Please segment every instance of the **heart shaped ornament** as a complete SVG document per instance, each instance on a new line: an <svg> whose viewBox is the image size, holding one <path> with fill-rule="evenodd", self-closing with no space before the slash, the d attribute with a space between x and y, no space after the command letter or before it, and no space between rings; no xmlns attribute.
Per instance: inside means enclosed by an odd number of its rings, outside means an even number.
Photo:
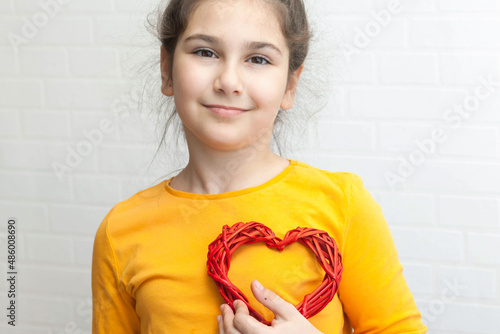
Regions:
<svg viewBox="0 0 500 334"><path fill-rule="evenodd" d="M327 232L313 228L301 227L288 231L283 240L277 237L270 228L258 222L251 221L246 223L239 222L230 227L226 225L222 227L222 232L208 247L208 258L207 262L208 274L214 281L222 297L234 311L233 301L239 299L245 302L251 315L260 322L270 326L271 322L267 320L250 306L247 297L228 279L228 272L232 255L242 245L264 242L267 247L281 251L287 246L293 243L298 242L311 250L315 255L325 273L322 283L312 292L304 296L303 300L294 307L306 318L310 318L322 310L333 298L338 289L343 269L341 255L334 239L329 236Z"/></svg>

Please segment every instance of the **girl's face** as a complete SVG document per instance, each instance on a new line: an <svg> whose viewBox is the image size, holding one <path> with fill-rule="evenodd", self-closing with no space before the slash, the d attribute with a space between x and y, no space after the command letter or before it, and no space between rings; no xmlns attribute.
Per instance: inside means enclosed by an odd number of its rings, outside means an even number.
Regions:
<svg viewBox="0 0 500 334"><path fill-rule="evenodd" d="M191 15L186 31L180 36L174 53L172 73L168 73L168 61L166 53L162 50L163 94L174 97L176 109L183 123L189 147L194 145L217 150L232 151L251 145L264 134L266 140L270 140L273 126L279 108L288 109L292 107L296 84L300 70L288 81L289 51L273 7L262 0L239 1L233 0L202 1Z"/></svg>

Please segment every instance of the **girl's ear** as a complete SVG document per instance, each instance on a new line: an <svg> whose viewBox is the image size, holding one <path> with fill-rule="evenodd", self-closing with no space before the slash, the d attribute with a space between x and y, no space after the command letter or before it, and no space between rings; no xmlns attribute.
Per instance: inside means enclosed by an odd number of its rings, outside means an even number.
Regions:
<svg viewBox="0 0 500 334"><path fill-rule="evenodd" d="M166 96L173 96L173 87L170 73L169 72L169 58L167 53L165 49L162 44L161 49L161 59L160 63L161 69L161 77L162 81L161 92Z"/></svg>
<svg viewBox="0 0 500 334"><path fill-rule="evenodd" d="M288 84L282 101L280 107L285 110L292 108L294 101L298 81L304 67L304 63L302 63L298 69L290 76Z"/></svg>

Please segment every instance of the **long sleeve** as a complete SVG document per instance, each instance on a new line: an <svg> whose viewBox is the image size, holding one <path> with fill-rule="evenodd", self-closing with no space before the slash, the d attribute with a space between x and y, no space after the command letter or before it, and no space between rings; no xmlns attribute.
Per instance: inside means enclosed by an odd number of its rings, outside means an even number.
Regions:
<svg viewBox="0 0 500 334"><path fill-rule="evenodd" d="M140 333L140 321L135 311L135 300L128 294L120 283L117 271L116 257L110 240L108 234L108 215L101 224L96 232L93 251L92 272L93 316L92 319L92 334L127 334Z"/></svg>
<svg viewBox="0 0 500 334"><path fill-rule="evenodd" d="M400 333L426 333L426 327L422 324L421 315L417 308L410 290L407 285L390 230L379 206L363 185L361 178L354 176L349 196L348 210L343 251L342 251L344 271L339 288L339 295L347 315L354 329L354 333Z"/></svg>

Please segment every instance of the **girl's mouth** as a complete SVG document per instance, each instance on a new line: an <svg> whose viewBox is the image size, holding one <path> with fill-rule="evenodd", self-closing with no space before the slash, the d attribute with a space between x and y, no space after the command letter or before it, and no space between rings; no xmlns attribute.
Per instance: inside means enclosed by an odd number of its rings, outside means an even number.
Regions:
<svg viewBox="0 0 500 334"><path fill-rule="evenodd" d="M216 105L205 105L205 107L215 114L224 117L231 117L239 115L245 112L247 110L245 109L230 106Z"/></svg>

